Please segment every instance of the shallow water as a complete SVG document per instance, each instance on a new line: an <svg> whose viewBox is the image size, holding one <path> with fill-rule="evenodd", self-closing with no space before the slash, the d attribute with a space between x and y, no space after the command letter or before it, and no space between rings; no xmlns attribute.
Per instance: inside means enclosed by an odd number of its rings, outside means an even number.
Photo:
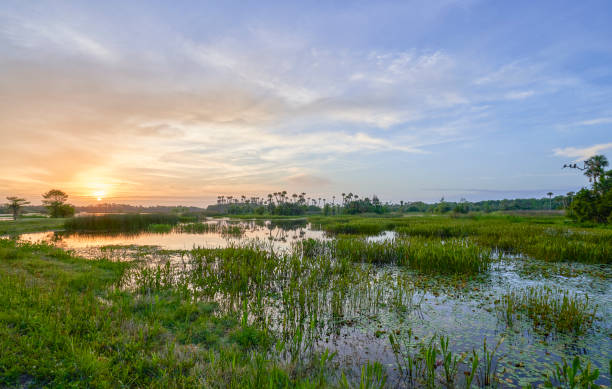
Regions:
<svg viewBox="0 0 612 389"><path fill-rule="evenodd" d="M452 349L457 353L470 352L474 349L481 352L485 337L490 350L503 337L498 353L498 373L502 380L502 386L512 387L544 382L542 374L550 371L563 358L570 360L576 355L584 356L600 370L599 384L610 383L608 363L612 356L612 268L607 265L587 265L575 263L548 263L518 256L503 257L495 262L487 276L450 282L448 278L437 276L423 276L403 268L388 265L369 268L367 277L355 281L342 300L343 318L335 323L328 302L323 304L321 321L325 322L316 332L314 349L321 350L327 348L338 353L336 361L354 377L358 378L361 366L367 361L379 361L388 367L389 383L393 386L400 386L404 383L396 370L396 361L387 336L392 333L405 338L408 330L412 331L412 343L426 341L435 335L449 336ZM224 220L213 222L239 226L245 231L240 235L226 235L216 232L196 234L174 232L166 233L142 233L125 235L97 234L71 234L48 232L22 235L21 239L32 241L50 241L89 257L98 257L102 246L156 246L169 250L186 250L196 247L215 248L246 243L254 240L265 242L275 249L288 250L293 243L305 238L328 239L322 231L313 230L312 226L302 221L275 223L268 221L247 221L235 222ZM531 286L560 287L572 293L589 296L589 300L598 305L597 318L592 329L582 336L551 334L546 335L534 330L528 320L519 321L510 329L498 317L494 301L511 290L527 288ZM415 293L401 303L411 309L397 310L390 302L399 278L406 279ZM140 251L141 257L153 263L177 262L178 253L160 253L153 249ZM116 258L129 257L134 253L128 248L117 247L110 250ZM282 316L282 310L276 301L270 300L268 304L268 315ZM365 289L379 293L379 303L369 305L368 299L371 295L364 296ZM368 239L377 240L394 239L392 231ZM467 368L463 365L459 371L460 378Z"/></svg>
<svg viewBox="0 0 612 389"><path fill-rule="evenodd" d="M125 234L90 233L44 232L21 234L19 239L31 242L52 242L61 247L73 249L81 249L108 246L158 246L163 249L172 250L188 250L195 247L210 248L227 247L231 245L236 245L255 240L268 243L276 249L289 249L292 243L305 238L325 239L325 233L321 231L316 231L304 220L258 221L245 221L237 222L224 219L207 222L223 226L239 226L243 231L241 235L229 234L224 234L217 232L191 233L182 233L175 230L167 233L142 232Z"/></svg>

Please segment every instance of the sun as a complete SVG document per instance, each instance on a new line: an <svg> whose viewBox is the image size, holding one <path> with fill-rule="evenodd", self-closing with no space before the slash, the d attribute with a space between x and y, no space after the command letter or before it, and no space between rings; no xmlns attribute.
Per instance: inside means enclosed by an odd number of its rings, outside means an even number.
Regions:
<svg viewBox="0 0 612 389"><path fill-rule="evenodd" d="M106 195L105 191L95 191L94 193L93 191L93 196L97 198L97 201L101 201L104 197Z"/></svg>

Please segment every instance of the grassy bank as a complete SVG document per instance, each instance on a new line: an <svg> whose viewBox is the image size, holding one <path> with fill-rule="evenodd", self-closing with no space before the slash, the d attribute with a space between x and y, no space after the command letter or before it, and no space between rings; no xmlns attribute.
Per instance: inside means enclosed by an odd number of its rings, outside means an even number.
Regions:
<svg viewBox="0 0 612 389"><path fill-rule="evenodd" d="M300 370L271 357L267 352L273 339L271 334L248 324L239 313L230 311L219 312L217 303L189 298L180 289L156 287L154 283L142 283L132 292L115 288L133 265L104 260L88 261L73 257L61 250L45 245L18 244L12 240L0 240L0 382L0 387L26 387L30 386L69 387L279 387L293 386L313 387L325 384L325 363L314 367L302 366Z"/></svg>

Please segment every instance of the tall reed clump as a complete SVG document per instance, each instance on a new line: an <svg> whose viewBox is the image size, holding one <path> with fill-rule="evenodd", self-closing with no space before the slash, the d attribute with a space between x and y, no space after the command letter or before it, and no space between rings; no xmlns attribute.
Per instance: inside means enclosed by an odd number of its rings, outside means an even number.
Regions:
<svg viewBox="0 0 612 389"><path fill-rule="evenodd" d="M302 243L304 255L328 255L339 258L347 258L356 262L379 263L391 263L406 266L419 271L428 273L451 274L464 274L469 275L482 273L489 269L491 261L491 254L490 250L462 241L454 240L443 242L426 239L396 239L381 241L374 241L356 238L340 238L332 241L306 240Z"/></svg>
<svg viewBox="0 0 612 389"><path fill-rule="evenodd" d="M530 287L522 290L512 291L504 295L497 303L497 309L503 319L508 325L512 325L523 314L532 321L534 328L547 333L553 330L562 333L583 333L591 327L595 319L598 306L592 304L587 295L583 297L558 288L540 287Z"/></svg>
<svg viewBox="0 0 612 389"><path fill-rule="evenodd" d="M219 233L225 235L239 236L244 234L245 230L243 226L239 225L228 225L217 223L188 223L184 224L181 224L176 227L176 232L187 233L199 234L210 233Z"/></svg>
<svg viewBox="0 0 612 389"><path fill-rule="evenodd" d="M322 227L322 229L328 233L333 234L352 234L375 235L379 234L386 230L393 230L393 225L389 223L377 222L379 223L365 223L339 223L329 224Z"/></svg>
<svg viewBox="0 0 612 389"><path fill-rule="evenodd" d="M149 232L160 233L167 233L172 231L172 225L168 224L150 224L147 229Z"/></svg>
<svg viewBox="0 0 612 389"><path fill-rule="evenodd" d="M604 229L583 229L551 224L538 224L510 218L458 219L425 219L413 220L411 224L398 226L395 230L400 237L421 237L447 239L452 238L463 238L480 245L507 253L528 255L534 258L546 261L561 261L591 263L612 263L612 230Z"/></svg>
<svg viewBox="0 0 612 389"><path fill-rule="evenodd" d="M436 334L428 342L412 343L412 331L408 330L404 336L390 334L389 338L391 349L395 356L397 367L404 385L410 388L422 387L431 389L440 387L453 388L460 387L461 378L458 374L460 366L466 367L464 381L462 387L471 388L475 377L479 387L495 387L499 380L497 376L498 362L501 358L496 354L504 338L499 340L495 348L489 350L485 337L483 345L483 352L481 356L474 350L470 353L454 354L449 346L449 337L439 336L439 345L436 341Z"/></svg>
<svg viewBox="0 0 612 389"><path fill-rule="evenodd" d="M133 232L145 230L151 225L157 224L162 225L176 225L179 221L178 216L170 214L109 214L97 216L81 216L66 220L64 227L67 231L90 232Z"/></svg>

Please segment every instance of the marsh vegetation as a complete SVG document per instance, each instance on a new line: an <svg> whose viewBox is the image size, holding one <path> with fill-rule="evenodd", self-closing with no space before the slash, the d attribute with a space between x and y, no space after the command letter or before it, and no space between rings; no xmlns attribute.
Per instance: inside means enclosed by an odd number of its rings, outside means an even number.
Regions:
<svg viewBox="0 0 612 389"><path fill-rule="evenodd" d="M78 381L82 386L285 387L471 387L542 385L563 385L572 380L609 386L612 342L609 317L612 307L610 256L612 229L582 228L553 216L381 217L340 216L274 220L184 219L176 215L114 215L67 218L63 232L28 234L0 241L0 265L5 276L0 281L2 347L0 384L10 386L20 382L52 386L68 386ZM184 238L181 250L169 243Z"/></svg>

